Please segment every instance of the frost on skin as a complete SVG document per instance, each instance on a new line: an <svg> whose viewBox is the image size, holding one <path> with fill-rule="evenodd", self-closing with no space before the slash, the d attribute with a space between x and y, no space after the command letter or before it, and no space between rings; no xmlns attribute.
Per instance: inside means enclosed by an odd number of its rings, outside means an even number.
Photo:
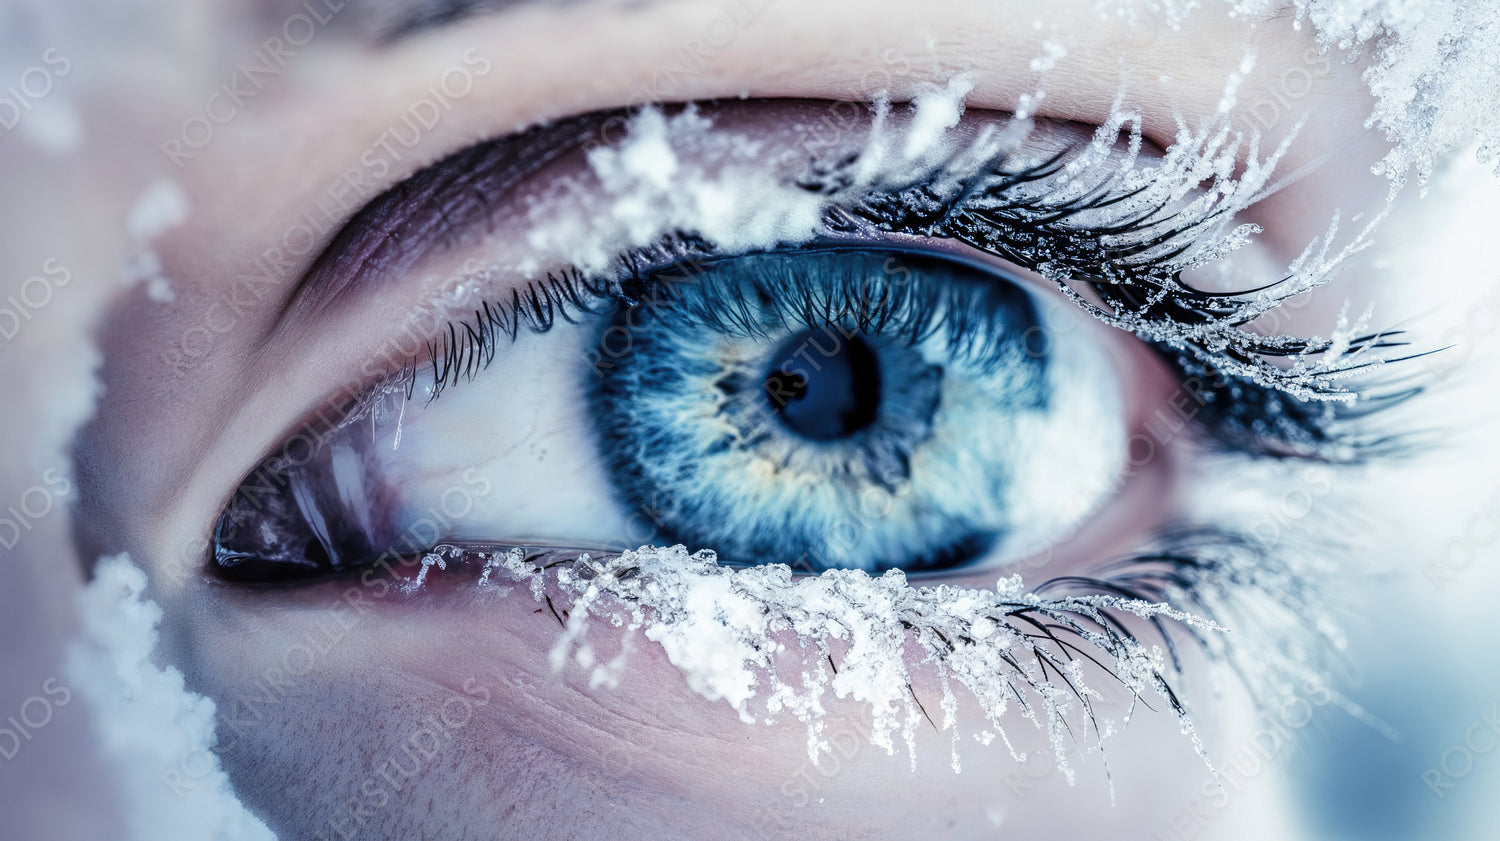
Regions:
<svg viewBox="0 0 1500 841"><path fill-rule="evenodd" d="M66 665L68 680L79 692L93 714L93 726L106 755L115 764L126 810L124 840L135 841L175 838L211 841L274 841L275 835L239 802L214 752L215 702L186 690L182 673L173 666L161 667L154 662L161 608L143 597L147 576L123 554L100 559L93 581L82 591L80 609L84 629L69 649Z"/></svg>
<svg viewBox="0 0 1500 841"><path fill-rule="evenodd" d="M711 130L711 123L691 108L669 117L649 107L631 119L629 141L618 148L600 147L589 152L588 161L607 198L577 214L539 221L527 234L527 243L537 262L558 261L588 273L606 270L612 255L629 248L649 245L673 230L693 230L726 249L747 250L809 240L817 228L822 207L821 198L767 175L767 167L754 140ZM734 164L714 169L703 167L700 156L684 152L706 150L721 157L736 156Z"/></svg>
<svg viewBox="0 0 1500 841"><path fill-rule="evenodd" d="M56 155L71 154L82 145L84 134L82 119L75 104L61 95L54 95L35 103L31 114L20 124L21 134L45 152Z"/></svg>
<svg viewBox="0 0 1500 841"><path fill-rule="evenodd" d="M189 210L188 200L180 185L170 179L162 178L151 183L134 202L129 211L125 228L136 250L122 270L123 279L127 285L145 281L149 298L159 303L170 303L175 300L175 295L158 256L151 246L153 240L185 221Z"/></svg>
<svg viewBox="0 0 1500 841"><path fill-rule="evenodd" d="M917 96L913 103L916 115L914 123L906 133L903 154L908 160L919 160L937 148L942 140L944 133L956 126L963 113L964 98L973 90L974 83L967 75L960 75L951 80L945 89L925 92Z"/></svg>
<svg viewBox="0 0 1500 841"><path fill-rule="evenodd" d="M1323 46L1372 49L1374 61L1363 77L1378 102L1367 124L1382 129L1398 145L1376 168L1399 184L1413 170L1424 185L1439 158L1454 148L1477 137L1479 160L1500 169L1500 112L1494 93L1500 86L1500 54L1494 47L1500 36L1500 5L1462 0L1296 0L1298 20L1310 19Z"/></svg>

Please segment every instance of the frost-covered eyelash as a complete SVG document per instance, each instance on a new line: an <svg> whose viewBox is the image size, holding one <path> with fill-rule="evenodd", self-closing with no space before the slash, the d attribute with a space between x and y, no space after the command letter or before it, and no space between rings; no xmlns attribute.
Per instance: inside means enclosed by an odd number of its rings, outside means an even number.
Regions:
<svg viewBox="0 0 1500 841"><path fill-rule="evenodd" d="M1150 197L1153 183L1136 184L1126 178L1127 169L1111 169L1080 184L1074 176L1059 195L1042 186L1068 169L1064 153L1016 172L986 172L974 178L916 185L897 195L866 200L848 212L850 231L865 219L887 232L953 239L1036 272L1051 280L1080 307L1149 341L1186 350L1190 356L1306 400L1348 397L1336 384L1339 379L1371 364L1367 352L1399 346L1394 333L1367 333L1339 340L1263 335L1242 328L1308 288L1285 277L1258 287L1235 292L1212 292L1193 288L1182 281L1183 270L1224 255L1257 228L1245 224L1226 235L1213 230L1227 226L1239 205L1215 202L1213 190L1190 202L1172 195ZM1269 360L1292 357L1305 361L1337 348L1341 358L1319 370L1277 367ZM1074 290L1086 285L1104 304L1087 301Z"/></svg>
<svg viewBox="0 0 1500 841"><path fill-rule="evenodd" d="M1389 443L1389 437L1365 435L1352 421L1369 419L1371 406L1355 412L1326 398L1340 396L1337 379L1369 364L1368 353L1398 345L1389 334L1367 334L1346 340L1337 359L1308 378L1306 364L1279 369L1267 357L1313 358L1332 349L1332 340L1263 336L1242 327L1306 287L1262 288L1260 301L1191 289L1178 280L1214 226L1224 221L1226 208L1201 201L1184 205L1170 193L1119 219L1124 203L1144 196L1152 185L1117 182L1114 174L1087 180L1077 173L1090 171L1065 151L1047 159L1008 169L1003 157L958 181L941 171L899 189L863 194L826 210L824 227L847 248L852 238L895 234L955 239L1053 278L1067 292L1073 282L1089 284L1114 311L1107 312L1073 294L1075 302L1107 321L1119 322L1127 311L1138 335L1159 349L1183 380L1198 379L1208 438L1235 451L1348 463L1358 461ZM513 341L523 332L546 333L558 321L573 322L604 307L637 305L655 278L691 278L698 263L741 256L725 254L698 237L678 232L651 246L632 249L614 259L614 272L593 277L570 267L512 290L506 299L486 301L469 316L449 322L444 332L429 343L425 366L415 360L403 371L409 396L428 375L430 400L457 382L471 380L493 361L502 338ZM859 162L851 156L798 182L807 191L835 195L847 182L846 171ZM1149 331L1163 324L1216 325L1217 329L1153 338ZM1303 384L1299 394L1285 393L1294 382ZM1067 189L1050 186L1061 177Z"/></svg>
<svg viewBox="0 0 1500 841"><path fill-rule="evenodd" d="M956 731L956 686L973 694L997 735L1017 752L1006 731L1006 713L1013 708L1047 734L1058 766L1071 780L1070 749L1099 750L1114 728L1093 707L1101 688L1084 673L1095 667L1146 707L1158 698L1178 719L1207 761L1175 684L1182 674L1181 643L1197 644L1212 660L1228 665L1264 707L1294 692L1326 691L1327 656L1338 644L1325 610L1329 600L1312 581L1253 539L1213 528L1172 531L1151 551L1101 567L1094 576L1060 576L1024 592L1017 576L993 590L909 585L899 572L876 577L854 570L835 570L814 578L795 578L784 565L733 570L718 565L710 553L689 554L680 546L593 557L576 552L520 547L434 546L410 592L437 583L431 576L476 575L481 586L526 585L564 629L551 654L557 668L574 658L596 672L589 680L609 683L611 664L594 665L587 634L592 620L628 626L686 657L709 623L743 668L725 684L694 687L709 696L723 697L747 720L790 714L807 724L809 754L815 759L824 750L821 696L842 673L843 690L874 707L872 741L891 750L898 733L915 760L914 731L925 723L940 732ZM723 599L746 608L707 616L669 596L693 591L683 583L706 576L724 580ZM793 632L811 655L797 680L779 674L777 633ZM936 705L917 696L907 662L914 657L937 669L943 696ZM855 639L890 650L850 652L841 667L828 639ZM899 624L904 634L851 636L851 624ZM858 686L905 687L899 698L861 697ZM870 605L869 616L824 611L828 605ZM548 591L555 586L571 601L572 611L558 612ZM757 683L773 687L761 706L747 704ZM1166 659L1153 645L1160 639Z"/></svg>

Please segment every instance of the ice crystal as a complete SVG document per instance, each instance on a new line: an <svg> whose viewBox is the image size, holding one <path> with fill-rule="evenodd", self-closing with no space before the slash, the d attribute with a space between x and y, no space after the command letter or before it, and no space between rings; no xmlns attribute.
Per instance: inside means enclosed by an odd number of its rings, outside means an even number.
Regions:
<svg viewBox="0 0 1500 841"><path fill-rule="evenodd" d="M1363 77L1377 103L1366 125L1381 129L1397 145L1376 167L1399 185L1412 171L1424 185L1440 158L1454 148L1477 139L1479 159L1500 169L1500 82L1500 4L1458 0L1294 0L1298 19L1307 18L1317 30L1320 45L1369 52L1372 60Z"/></svg>
<svg viewBox="0 0 1500 841"><path fill-rule="evenodd" d="M1375 168L1391 179L1395 190L1413 173L1424 184L1441 158L1453 149L1477 140L1479 161L1500 167L1500 103L1494 93L1500 89L1500 4L1464 0L1227 0L1233 14L1251 18L1274 16L1289 10L1295 27L1310 23L1322 49L1344 51L1346 60L1366 60L1363 79L1375 102L1366 125L1383 131L1396 145ZM1202 5L1197 0L1105 0L1130 17L1139 4L1161 15L1174 27Z"/></svg>

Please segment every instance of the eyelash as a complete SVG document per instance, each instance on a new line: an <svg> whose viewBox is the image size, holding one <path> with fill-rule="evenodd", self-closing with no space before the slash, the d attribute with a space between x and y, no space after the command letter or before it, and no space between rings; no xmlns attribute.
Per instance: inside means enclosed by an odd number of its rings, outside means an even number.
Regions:
<svg viewBox="0 0 1500 841"><path fill-rule="evenodd" d="M1066 736L1080 749L1103 750L1109 731L1095 715L1094 700L1101 697L1076 668L1091 663L1131 694L1132 702L1151 707L1151 697L1163 700L1210 769L1214 768L1187 706L1173 685L1185 674L1180 643L1188 643L1236 674L1260 709L1274 711L1276 703L1298 692L1324 695L1358 719L1382 725L1330 687L1327 677L1340 637L1329 621L1331 600L1312 578L1255 537L1218 527L1178 528L1162 531L1149 551L1099 566L1093 575L1057 576L1027 590L992 591L986 617L1007 627L1019 643L995 654L1006 667L999 682L989 670L978 676L962 664L966 656L987 646L968 621L957 625L939 605L947 600L946 586L910 588L904 579L890 609L896 621L945 678L945 699L949 680L974 692L986 710L1014 702L1051 735L1053 758L1067 774ZM494 545L478 550L438 546L428 558L444 558L444 576L466 571L484 585L495 574L528 584L535 600L545 603L569 640L583 638L574 616L559 613L546 591L547 574L558 567L555 582L585 600L608 592L633 612L632 629L643 622L641 593L672 584L653 581L635 553L599 556ZM908 682L909 701L935 729L939 727ZM1061 697L1078 701L1076 730ZM821 652L836 675L840 667L826 646ZM1164 646L1165 658L1148 653L1156 639ZM752 583L742 591L753 598L760 590Z"/></svg>
<svg viewBox="0 0 1500 841"><path fill-rule="evenodd" d="M514 289L508 301L484 301L471 318L448 321L445 332L427 343L427 360L432 372L432 393L429 400L435 400L443 390L462 381L470 381L493 362L502 336L514 342L523 329L540 335L550 331L558 319L574 324L575 315L597 315L595 307L609 299L609 285L589 280L579 270L570 268L555 273L549 272L544 280L530 282L523 288ZM420 376L420 360L412 359L402 372L408 399L412 398Z"/></svg>
<svg viewBox="0 0 1500 841"><path fill-rule="evenodd" d="M1182 284L1183 257L1194 249L1191 240L1220 219L1222 208L1155 202L1123 223L1095 225L1069 222L1118 207L1147 188L1121 188L1108 176L1078 198L1060 202L1024 193L1064 170L1065 151L1039 163L1009 171L1001 159L966 183L945 182L941 174L895 192L866 196L851 206L830 208L823 225L834 235L884 234L956 240L1050 278L1077 305L1112 323L1123 313L1141 325L1135 330L1183 383L1196 382L1197 424L1206 444L1231 453L1352 465L1402 447L1396 435L1369 433L1364 427L1380 410L1401 403L1421 389L1391 387L1383 394L1358 393L1362 405L1356 408L1336 382L1373 364L1367 353L1403 346L1397 331L1368 333L1350 338L1341 359L1307 384L1294 380L1302 372L1275 366L1274 359L1317 357L1334 347L1333 340L1260 335L1241 328L1298 293L1283 280L1242 293L1212 293ZM720 252L699 238L679 231L654 245L619 254L614 275L591 276L569 267L513 290L507 300L485 301L470 316L449 321L444 332L428 343L426 360L413 359L401 370L409 400L414 394L424 370L430 371L430 400L461 381L471 381L493 361L502 337L514 343L522 331L545 334L560 320L570 323L608 307L641 305L656 277L740 255ZM1225 346L1216 350L1204 339L1141 335L1166 325L1220 325ZM824 194L840 191L841 174L857 162L853 157L797 186ZM1103 308L1082 298L1070 284L1085 284L1104 304ZM841 239L809 244L803 248L858 247ZM1254 306L1246 305L1246 294L1266 296ZM981 190L973 186L982 179L997 182Z"/></svg>

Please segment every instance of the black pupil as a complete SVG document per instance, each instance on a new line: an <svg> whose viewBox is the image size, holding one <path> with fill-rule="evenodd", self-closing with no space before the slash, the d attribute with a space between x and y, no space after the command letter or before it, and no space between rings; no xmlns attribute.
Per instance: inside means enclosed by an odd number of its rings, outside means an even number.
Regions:
<svg viewBox="0 0 1500 841"><path fill-rule="evenodd" d="M877 416L880 403L880 368L876 351L857 335L847 336L830 328L800 333L789 340L773 355L763 389L772 409L789 430L809 439L827 441L844 438L872 424Z"/></svg>

